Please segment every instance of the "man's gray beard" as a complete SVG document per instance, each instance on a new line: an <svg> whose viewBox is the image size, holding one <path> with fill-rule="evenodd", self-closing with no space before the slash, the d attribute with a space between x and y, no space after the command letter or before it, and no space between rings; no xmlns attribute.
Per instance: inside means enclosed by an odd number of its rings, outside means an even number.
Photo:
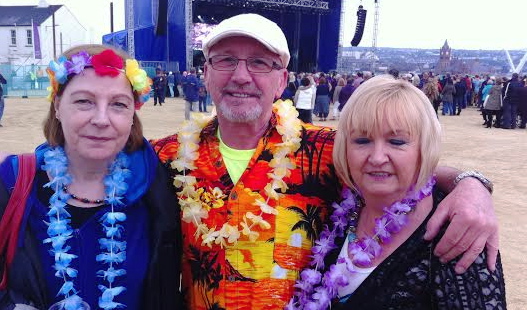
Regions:
<svg viewBox="0 0 527 310"><path fill-rule="evenodd" d="M232 122L240 123L244 123L254 121L260 118L262 114L263 110L260 105L255 105L251 107L248 111L237 111L235 107L224 105L219 103L217 106L218 113L224 116L228 120Z"/></svg>

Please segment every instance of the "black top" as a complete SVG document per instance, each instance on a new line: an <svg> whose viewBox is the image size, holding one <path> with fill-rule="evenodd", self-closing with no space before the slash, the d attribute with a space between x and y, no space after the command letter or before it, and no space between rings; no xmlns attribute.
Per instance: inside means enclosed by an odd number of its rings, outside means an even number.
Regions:
<svg viewBox="0 0 527 310"><path fill-rule="evenodd" d="M71 217L71 222L70 224L73 229L77 229L81 227L85 222L99 211L105 208L108 205L104 204L88 208L84 207L80 207L67 204L66 210L70 213ZM43 170L37 170L36 175L35 181L37 184L37 196L39 200L43 202L48 201L54 193L54 190L48 187L43 187L49 180L47 173Z"/></svg>
<svg viewBox="0 0 527 310"><path fill-rule="evenodd" d="M486 253L482 253L464 274L458 275L454 272L455 260L443 265L433 253L434 248L442 234L431 242L423 240L423 236L426 230L426 224L433 211L429 216L413 234L393 253L387 258L370 274L345 303L334 303L331 309L428 309L506 309L505 286L500 256L498 255L496 271L491 273L487 268ZM434 211L438 202L434 194ZM343 243L338 244L337 256Z"/></svg>

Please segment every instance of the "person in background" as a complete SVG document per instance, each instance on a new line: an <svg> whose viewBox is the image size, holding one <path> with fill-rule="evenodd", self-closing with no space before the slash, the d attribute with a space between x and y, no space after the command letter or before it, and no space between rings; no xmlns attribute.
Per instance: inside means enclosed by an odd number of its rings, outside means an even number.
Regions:
<svg viewBox="0 0 527 310"><path fill-rule="evenodd" d="M172 72L173 71L169 71L167 77L167 83L170 97L172 97L172 99L175 95L174 90L175 82L175 78Z"/></svg>
<svg viewBox="0 0 527 310"><path fill-rule="evenodd" d="M388 75L381 75L363 83L353 94L343 110L336 135L333 156L336 172L344 186L339 203L332 204L333 213L313 248L310 266L301 272L301 279L295 285L298 289L293 304L295 309L490 309L506 309L504 276L499 253L496 270L489 270L485 252L480 253L478 259L461 275L455 273L455 260L445 264L431 253L444 231L428 242L424 237L427 223L444 196L436 186L435 170L440 158L441 128L437 116L428 99L418 88Z"/></svg>
<svg viewBox="0 0 527 310"><path fill-rule="evenodd" d="M392 68L388 70L388 74L392 75L395 78L399 78L399 70L395 69L396 68Z"/></svg>
<svg viewBox="0 0 527 310"><path fill-rule="evenodd" d="M462 109L465 109L464 103L466 92L466 82L461 78L456 76L456 80L454 82L455 91L453 99L453 110L456 115L460 115Z"/></svg>
<svg viewBox="0 0 527 310"><path fill-rule="evenodd" d="M518 101L518 112L520 116L520 122L519 127L520 129L524 129L526 128L527 120L527 85L524 79L524 86L520 88L517 89Z"/></svg>
<svg viewBox="0 0 527 310"><path fill-rule="evenodd" d="M454 87L454 83L452 79L453 78L447 77L444 83L443 90L442 88L441 95L442 99L443 107L442 115L454 115L455 112L454 107L453 100L454 102L454 96L456 93L456 88Z"/></svg>
<svg viewBox="0 0 527 310"><path fill-rule="evenodd" d="M364 82L368 80L373 77L373 73L370 71L363 71L363 82Z"/></svg>
<svg viewBox="0 0 527 310"><path fill-rule="evenodd" d="M472 90L473 94L471 104L473 106L477 106L479 101L480 91L482 81L479 76L480 75L475 75L475 76L472 80Z"/></svg>
<svg viewBox="0 0 527 310"><path fill-rule="evenodd" d="M359 71L356 73L356 77L354 79L353 83L353 87L356 88L364 81L363 74L363 72Z"/></svg>
<svg viewBox="0 0 527 310"><path fill-rule="evenodd" d="M340 95L342 88L346 85L346 81L342 78L339 78L336 86L335 87L333 95L333 116L330 120L338 120L339 118L339 112L340 100L339 102Z"/></svg>
<svg viewBox="0 0 527 310"><path fill-rule="evenodd" d="M161 107L165 100L166 88L166 78L161 68L156 68L156 75L153 79L153 86L154 102L154 106L156 106L158 102Z"/></svg>
<svg viewBox="0 0 527 310"><path fill-rule="evenodd" d="M31 90L36 89L36 80L37 82L36 75L36 68L35 64L31 64L30 70L27 72L26 77L30 84L30 88Z"/></svg>
<svg viewBox="0 0 527 310"><path fill-rule="evenodd" d="M511 80L506 82L503 86L503 103L502 120L501 129L515 129L517 126L518 102L517 89L523 87L522 83L519 79L518 73L513 73Z"/></svg>
<svg viewBox="0 0 527 310"><path fill-rule="evenodd" d="M40 90L43 89L44 83L46 80L45 73L42 67L40 66L39 65L36 71L36 80L38 85L38 89Z"/></svg>
<svg viewBox="0 0 527 310"><path fill-rule="evenodd" d="M4 77L0 71L0 122L1 122L3 116L5 104L3 92L3 85L6 85L7 83L6 79ZM0 123L0 127L2 127L4 126Z"/></svg>
<svg viewBox="0 0 527 310"><path fill-rule="evenodd" d="M330 84L329 82L330 88L330 96L329 94L330 100L330 105L333 104L333 101L335 89L338 83L338 81L341 77L340 74L336 74L336 72L332 72L328 77L330 77Z"/></svg>
<svg viewBox="0 0 527 310"><path fill-rule="evenodd" d="M432 77L428 77L428 79L422 89L423 93L426 95L433 107L436 113L437 116L438 114L438 109L441 102L441 98L440 93L438 87L438 83L435 77L431 76Z"/></svg>
<svg viewBox="0 0 527 310"><path fill-rule="evenodd" d="M47 70L50 80L50 108L43 127L46 142L35 149L37 169L30 194L24 206L24 219L16 229L21 242L17 247L11 264L5 265L6 253L0 253L0 274L7 285L0 290L0 309L147 309L160 310L183 309L179 288L181 249L179 209L170 187L172 181L149 144L143 137L142 124L136 112L148 99L151 82L146 73L137 62L121 51L107 46L91 44L71 48L55 61L51 62ZM18 156L10 156L0 164L0 217L5 216L4 212L17 178Z"/></svg>
<svg viewBox="0 0 527 310"><path fill-rule="evenodd" d="M181 72L177 70L175 71L174 72L174 80L175 86L174 90L175 94L175 97L179 97L183 95L182 90L181 82L182 78Z"/></svg>
<svg viewBox="0 0 527 310"><path fill-rule="evenodd" d="M303 122L307 124L311 124L312 122L313 109L315 104L316 94L316 89L311 85L312 81L307 77L302 78L300 87L297 90L294 96L294 100L293 101L297 111L298 111L298 118Z"/></svg>
<svg viewBox="0 0 527 310"><path fill-rule="evenodd" d="M194 110L195 106L198 101L199 97L198 92L198 86L199 82L196 75L196 68L191 68L186 76L184 71L184 77L182 81L183 86L183 90L185 101L185 119L188 120L190 119L190 112Z"/></svg>
<svg viewBox="0 0 527 310"><path fill-rule="evenodd" d="M421 85L421 79L418 74L414 73L412 73L412 77L411 81L414 86L418 88L419 88L419 85Z"/></svg>
<svg viewBox="0 0 527 310"><path fill-rule="evenodd" d="M466 76L462 79L465 83L466 87L466 91L465 96L464 103L463 107L465 108L471 104L473 94L472 83L471 77L468 75L464 75Z"/></svg>
<svg viewBox="0 0 527 310"><path fill-rule="evenodd" d="M326 121L329 113L330 93L330 87L328 83L326 78L323 76L319 78L318 84L316 88L315 109L319 117L319 121Z"/></svg>
<svg viewBox="0 0 527 310"><path fill-rule="evenodd" d="M288 86L290 82L294 83L295 87L295 92L298 87L299 86L295 83L297 83L296 74L293 72L289 72Z"/></svg>
<svg viewBox="0 0 527 310"><path fill-rule="evenodd" d="M257 14L241 14L224 20L213 29L203 42L203 53L208 60L204 68L205 83L217 110L217 115L211 119L196 117L185 124L179 133L151 142L160 159L172 169L177 194L182 210L182 237L184 244L182 286L189 309L283 309L293 296L294 284L303 268L307 266L314 242L323 231L322 223L329 218L330 206L339 193L341 187L334 171L331 158L335 130L300 122L295 108L287 101L278 100L287 84L290 55L285 34L275 23ZM431 240L445 221L450 221L447 231L433 252L445 262L467 251L456 264L456 272L464 272L486 243L491 269L497 252L497 225L489 193L480 181L490 186L487 180L468 172L461 174L456 169L440 167L436 171L442 190L453 190L443 201L428 224L426 239ZM457 177L459 182L455 189L452 181ZM380 172L378 178L384 178L386 172Z"/></svg>
<svg viewBox="0 0 527 310"><path fill-rule="evenodd" d="M354 92L355 88L353 85L353 78L348 78L347 83L341 90L339 96L338 102L339 102L338 110L341 111L352 94Z"/></svg>
<svg viewBox="0 0 527 310"><path fill-rule="evenodd" d="M198 100L199 112L203 112L206 113L207 111L207 105L206 100L207 96L207 92L203 79L203 75L199 75L201 76L198 79Z"/></svg>
<svg viewBox="0 0 527 310"><path fill-rule="evenodd" d="M501 111L503 103L502 92L502 79L498 77L496 78L491 78L483 90L482 93L484 99L483 104L483 109L482 113L485 120L484 127L491 128L493 124L493 116L496 115L496 121L493 125L497 128L500 128Z"/></svg>
<svg viewBox="0 0 527 310"><path fill-rule="evenodd" d="M482 106L483 104L483 99L482 92L485 87L490 79L491 79L491 77L490 75L486 75L485 79L482 81L481 82L478 95L478 101L477 106L482 112L483 108Z"/></svg>
<svg viewBox="0 0 527 310"><path fill-rule="evenodd" d="M429 77L431 77L431 74L429 72L425 72L422 74L422 78L420 79L420 83L418 87L418 88L422 90L428 81Z"/></svg>
<svg viewBox="0 0 527 310"><path fill-rule="evenodd" d="M298 73L297 75L296 73L295 85L297 89L300 87L302 78L306 75L303 73Z"/></svg>
<svg viewBox="0 0 527 310"><path fill-rule="evenodd" d="M281 96L281 99L284 100L289 100L294 101L294 99L297 89L295 85L294 81L290 81L289 83L288 81L288 85L284 90L284 91Z"/></svg>

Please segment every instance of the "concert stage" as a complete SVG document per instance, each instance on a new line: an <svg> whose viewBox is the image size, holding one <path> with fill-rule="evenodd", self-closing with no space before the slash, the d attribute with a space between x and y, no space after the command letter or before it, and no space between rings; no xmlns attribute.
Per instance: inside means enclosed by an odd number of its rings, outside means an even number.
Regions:
<svg viewBox="0 0 527 310"><path fill-rule="evenodd" d="M341 0L327 0L323 1L311 0L126 0L126 10L127 30L108 34L103 37L104 43L118 46L132 53L137 59L145 61L166 61L168 70L172 70L179 65L179 70L186 70L192 66L201 66L204 61L201 51L201 40L214 25L229 17L243 13L256 13L271 19L283 29L289 45L291 59L288 69L292 71L328 71L336 68L341 18Z"/></svg>

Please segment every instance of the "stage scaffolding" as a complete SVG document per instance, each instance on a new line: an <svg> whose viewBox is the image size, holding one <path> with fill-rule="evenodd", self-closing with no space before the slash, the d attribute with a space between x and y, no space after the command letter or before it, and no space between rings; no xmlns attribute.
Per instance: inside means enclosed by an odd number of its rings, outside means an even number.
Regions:
<svg viewBox="0 0 527 310"><path fill-rule="evenodd" d="M329 6L327 1L311 0L195 0L192 2L204 2L214 4L219 4L223 5L240 7L249 8L253 7L266 9L277 10L298 10L305 11L305 8L314 11L312 12L319 11L322 13L329 10Z"/></svg>

